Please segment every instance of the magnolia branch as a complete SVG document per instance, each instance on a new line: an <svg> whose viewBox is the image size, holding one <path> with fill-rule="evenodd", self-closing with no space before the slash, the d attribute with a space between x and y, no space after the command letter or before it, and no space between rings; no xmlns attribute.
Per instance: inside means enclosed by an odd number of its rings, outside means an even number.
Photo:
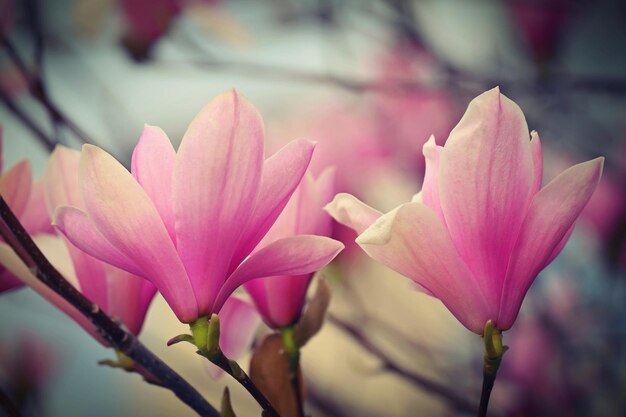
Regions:
<svg viewBox="0 0 626 417"><path fill-rule="evenodd" d="M122 353L130 358L158 379L160 385L169 389L186 404L203 417L219 417L219 413L186 381L172 369L143 345L135 336L123 329L108 316L95 304L90 301L70 284L50 263L36 245L10 209L4 199L0 195L0 234L37 278L61 296L92 322L107 341Z"/></svg>

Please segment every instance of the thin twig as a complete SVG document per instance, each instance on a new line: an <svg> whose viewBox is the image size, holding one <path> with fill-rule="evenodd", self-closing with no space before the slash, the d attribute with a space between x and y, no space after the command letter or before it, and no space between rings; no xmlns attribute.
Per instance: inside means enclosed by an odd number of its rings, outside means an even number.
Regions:
<svg viewBox="0 0 626 417"><path fill-rule="evenodd" d="M0 234L37 278L61 296L92 322L105 339L109 343L156 377L163 386L169 389L186 404L201 416L219 417L219 413L185 380L149 350L132 334L123 329L101 310L99 306L90 301L70 284L51 264L45 257L30 237L8 206L4 199L0 196L0 230Z"/></svg>
<svg viewBox="0 0 626 417"><path fill-rule="evenodd" d="M381 361L385 369L398 375L416 385L426 391L437 395L446 400L448 404L458 411L473 413L476 408L474 404L452 391L447 387L439 383L433 381L423 376L407 370L397 363L378 347L370 341L367 337L363 335L359 329L348 322L329 313L327 320L339 328L356 341L365 349Z"/></svg>
<svg viewBox="0 0 626 417"><path fill-rule="evenodd" d="M496 373L486 372L488 371L484 370L483 375L483 381L482 386L480 403L477 414L478 417L486 417L487 413L490 396L495 382L496 377Z"/></svg>
<svg viewBox="0 0 626 417"><path fill-rule="evenodd" d="M73 133L75 137L84 143L96 144L96 142L69 117L65 114L55 102L51 99L49 95L41 74L43 68L37 68L33 71L30 70L12 42L4 35L0 34L0 42L8 56L19 71L29 84L29 93L34 98L43 106L48 113L51 120L54 125L60 125L64 126ZM41 65L43 51L37 53L36 61ZM2 100L13 100L9 97ZM36 133L35 133L38 139L42 138ZM27 125L31 130L33 125Z"/></svg>
<svg viewBox="0 0 626 417"><path fill-rule="evenodd" d="M198 351L198 353L206 358L214 364L219 367L231 376L241 385L247 390L262 408L268 417L280 417L280 415L275 409L270 402L245 372L241 369L239 365L225 356L221 349L219 349L208 354L206 352Z"/></svg>
<svg viewBox="0 0 626 417"><path fill-rule="evenodd" d="M0 100L14 116L22 122L35 136L44 147L51 152L57 143L47 135L26 112L21 109L10 97L1 90L0 91Z"/></svg>
<svg viewBox="0 0 626 417"><path fill-rule="evenodd" d="M626 78L622 77L611 78L588 76L577 76L563 73L553 74L551 88L546 88L546 83L534 77L486 77L456 72L442 72L437 79L426 81L412 79L387 81L359 80L330 73L325 74L261 63L221 59L195 59L191 58L185 62L161 59L156 60L156 64L173 65L184 65L191 64L199 68L220 70L273 80L312 83L328 85L338 87L353 93L376 92L381 92L393 94L405 94L412 91L436 91L446 88L474 94L497 85L505 85L521 89L532 95L554 95L556 90L565 93L600 93L617 96L626 95Z"/></svg>

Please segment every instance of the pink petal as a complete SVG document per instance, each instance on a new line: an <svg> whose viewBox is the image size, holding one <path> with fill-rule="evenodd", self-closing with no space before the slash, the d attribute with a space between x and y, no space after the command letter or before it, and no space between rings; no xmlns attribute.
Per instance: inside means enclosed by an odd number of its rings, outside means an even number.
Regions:
<svg viewBox="0 0 626 417"><path fill-rule="evenodd" d="M145 125L141 136L135 148L132 156L131 169L132 174L153 202L172 240L176 245L175 225L172 198L172 179L176 157L176 153L169 139L163 130L157 127Z"/></svg>
<svg viewBox="0 0 626 417"><path fill-rule="evenodd" d="M572 226L582 210L589 200L598 183L602 173L604 158L599 158L571 167L559 175L536 195L530 208L512 257L502 291L501 309L497 323L499 329L506 330L514 323L523 299L528 289L541 270L555 257L555 253L564 246L564 238L570 233Z"/></svg>
<svg viewBox="0 0 626 417"><path fill-rule="evenodd" d="M315 272L330 262L343 248L343 244L327 237L304 235L300 235L279 240L272 243L253 254L241 264L225 282L216 299L214 311L218 311L226 300L235 289L251 279L284 275L301 275Z"/></svg>
<svg viewBox="0 0 626 417"><path fill-rule="evenodd" d="M259 311L267 325L275 329L293 324L299 319L306 300L306 294L313 275L314 274L305 274L297 276L275 276L266 278L262 278L249 281L244 284L246 289L250 294L253 300L259 307ZM264 295L257 301L256 295L262 291Z"/></svg>
<svg viewBox="0 0 626 417"><path fill-rule="evenodd" d="M268 300L268 292L265 284L269 278L260 278L247 281L244 285L246 291L250 296L260 314L268 325L273 324L271 317L271 312Z"/></svg>
<svg viewBox="0 0 626 417"><path fill-rule="evenodd" d="M489 305L470 271L460 258L456 249L445 228L433 210L420 203L407 203L383 216L358 237L356 241L368 255L397 272L413 280L440 299L452 313L462 324L475 333L482 334L486 321L497 315L497 305Z"/></svg>
<svg viewBox="0 0 626 417"><path fill-rule="evenodd" d="M13 273L1 266L0 262L0 294L2 293L20 288L24 286L24 283L19 279L13 275Z"/></svg>
<svg viewBox="0 0 626 417"><path fill-rule="evenodd" d="M19 162L0 176L0 193L16 216L20 218L24 212L30 193L32 180L30 163L25 160Z"/></svg>
<svg viewBox="0 0 626 417"><path fill-rule="evenodd" d="M80 189L78 176L80 159L80 152L57 144L46 165L43 177L45 192L45 199L49 214L52 218L57 207L62 206L71 206L84 211L85 209Z"/></svg>
<svg viewBox="0 0 626 417"><path fill-rule="evenodd" d="M323 236L329 236L332 232L333 219L328 213L324 211L324 207L332 201L336 193L336 169L333 167L328 167L318 177L316 181L316 188L319 200L320 206L315 209L321 213L317 215L317 224L314 233Z"/></svg>
<svg viewBox="0 0 626 417"><path fill-rule="evenodd" d="M519 107L495 88L479 96L471 102L463 118L450 134L441 155L439 179L439 197L448 230L457 250L484 290L489 306L497 305L510 256L533 195L534 171L531 146L527 124Z"/></svg>
<svg viewBox="0 0 626 417"><path fill-rule="evenodd" d="M251 304L236 297L229 297L222 308L219 313L220 325L220 348L228 358L238 361L251 346L256 332L261 322L259 315ZM216 366L211 366L209 372L214 379L219 378L224 372Z"/></svg>
<svg viewBox="0 0 626 417"><path fill-rule="evenodd" d="M575 228L576 224L577 223L573 223L572 225L565 234L561 240L554 248L547 259L545 263L546 266L550 264L560 253L563 249L569 240Z"/></svg>
<svg viewBox="0 0 626 417"><path fill-rule="evenodd" d="M304 175L311 159L316 143L303 139L299 139L291 142L282 148L272 156L265 160L263 167L263 171L260 188L253 215L246 229L231 263L230 272L232 272L258 244L272 226L285 207Z"/></svg>
<svg viewBox="0 0 626 417"><path fill-rule="evenodd" d="M200 314L211 313L214 299L227 274L231 259L255 207L262 170L264 133L262 119L254 107L234 90L230 90L213 99L192 121L180 145L174 172L174 209L178 251L196 293Z"/></svg>
<svg viewBox="0 0 626 417"><path fill-rule="evenodd" d="M125 254L121 252L109 242L95 226L86 213L73 207L58 207L53 219L53 225L68 239L69 243L75 246L79 249L96 258L134 274L142 274L143 272L141 268Z"/></svg>
<svg viewBox="0 0 626 417"><path fill-rule="evenodd" d="M80 287L81 292L89 299L105 309L108 303L107 294L107 279L104 266L106 265L99 260L91 256L79 249L70 242L66 242L67 246Z"/></svg>
<svg viewBox="0 0 626 417"><path fill-rule="evenodd" d="M106 271L107 278L108 298L108 304L105 311L111 316L117 318L135 335L139 334L143 325L148 308L156 293L156 287L148 281L138 276L134 275L113 267L108 267Z"/></svg>
<svg viewBox="0 0 626 417"><path fill-rule="evenodd" d="M83 196L89 217L100 232L108 242L140 268L143 276L151 281L157 287L179 319L184 322L190 322L198 317L197 305L193 291L183 265L164 225L152 201L130 173L111 156L102 150L92 145L84 145L81 156L80 173ZM72 236L68 234L71 241Z"/></svg>
<svg viewBox="0 0 626 417"><path fill-rule="evenodd" d="M323 207L336 221L352 229L358 234L363 232L379 218L382 214L378 211L370 207L353 196L345 193L341 193L336 195L332 202Z"/></svg>
<svg viewBox="0 0 626 417"><path fill-rule="evenodd" d="M439 188L438 184L440 160L443 147L436 144L434 136L431 135L430 139L423 145L423 151L426 166L423 184L421 192L421 201L427 206L433 210L445 224L444 216L441 207L439 196Z"/></svg>
<svg viewBox="0 0 626 417"><path fill-rule="evenodd" d="M44 183L43 178L32 183L29 198L20 220L29 234L46 233L55 233L46 207L44 192Z"/></svg>

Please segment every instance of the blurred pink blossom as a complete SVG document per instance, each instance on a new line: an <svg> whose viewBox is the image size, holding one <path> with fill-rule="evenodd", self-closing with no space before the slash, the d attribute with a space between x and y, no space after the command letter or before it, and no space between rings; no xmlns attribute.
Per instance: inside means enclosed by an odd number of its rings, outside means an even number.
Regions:
<svg viewBox="0 0 626 417"><path fill-rule="evenodd" d="M304 140L293 141L264 162L264 131L262 119L254 107L233 89L216 97L192 121L176 153L164 131L147 125L133 153L131 174L111 156L96 146L86 145L82 149L79 173L85 210L74 207L58 208L55 217L56 226L77 247L104 261L149 280L157 287L179 319L186 323L219 311L234 290L250 279L270 276L306 274L317 270L334 258L343 247L340 243L325 237L304 235L280 239L250 255L275 221L303 176L310 160L315 144Z"/></svg>
<svg viewBox="0 0 626 417"><path fill-rule="evenodd" d="M16 216L22 223L29 234L33 235L41 233L53 233L48 214L43 203L43 186L41 180L33 182L30 163L26 160L22 160L3 173L2 144L2 129L0 125L0 178L0 193ZM0 293L9 290L21 287L23 283L8 270L0 265Z"/></svg>
<svg viewBox="0 0 626 417"><path fill-rule="evenodd" d="M370 256L413 280L442 301L462 324L475 333L482 334L486 322L490 319L499 330L508 330L514 322L526 292L540 271L557 256L569 238L576 219L590 198L601 176L603 157L570 168L541 189L543 165L541 147L538 134L532 131L529 139L527 123L519 107L494 88L473 100L459 123L451 132L445 147L438 146L432 137L424 146L426 169L422 191L413 200L383 215L350 195L340 193L327 208L332 217L360 232L357 242Z"/></svg>
<svg viewBox="0 0 626 417"><path fill-rule="evenodd" d="M432 133L439 138L447 138L457 118L456 106L445 89L435 87L438 68L432 56L426 50L416 47L404 46L395 48L390 52L379 57L376 63L378 82L382 84L398 85L396 89L383 91L372 96L372 106L377 115L377 129L381 144L393 160L393 165L399 165L410 172L423 176L425 162L421 149ZM419 83L423 84L424 88L416 88Z"/></svg>
<svg viewBox="0 0 626 417"><path fill-rule="evenodd" d="M551 57L554 52L560 37L571 12L573 2L569 0L509 0L507 3L510 13L523 38L533 55L535 59L540 60Z"/></svg>

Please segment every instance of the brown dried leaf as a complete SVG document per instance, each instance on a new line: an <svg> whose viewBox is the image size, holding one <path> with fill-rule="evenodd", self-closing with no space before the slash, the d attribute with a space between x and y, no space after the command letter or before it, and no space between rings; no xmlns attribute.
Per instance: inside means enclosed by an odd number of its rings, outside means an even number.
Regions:
<svg viewBox="0 0 626 417"><path fill-rule="evenodd" d="M308 304L306 309L295 327L294 334L295 343L302 348L314 335L318 333L322 326L331 300L331 293L329 285L323 277L319 277L315 294Z"/></svg>
<svg viewBox="0 0 626 417"><path fill-rule="evenodd" d="M221 402L221 406L220 413L221 417L236 417L236 415L232 407L229 390L227 386L226 388L225 386Z"/></svg>
<svg viewBox="0 0 626 417"><path fill-rule="evenodd" d="M284 351L282 339L281 335L276 333L266 336L256 349L252 357L250 365L250 377L254 383L262 392L282 417L298 417L297 403L291 383L290 378L287 355ZM303 387L302 375L299 368L298 373L300 387ZM302 399L304 396L304 392L302 392Z"/></svg>

